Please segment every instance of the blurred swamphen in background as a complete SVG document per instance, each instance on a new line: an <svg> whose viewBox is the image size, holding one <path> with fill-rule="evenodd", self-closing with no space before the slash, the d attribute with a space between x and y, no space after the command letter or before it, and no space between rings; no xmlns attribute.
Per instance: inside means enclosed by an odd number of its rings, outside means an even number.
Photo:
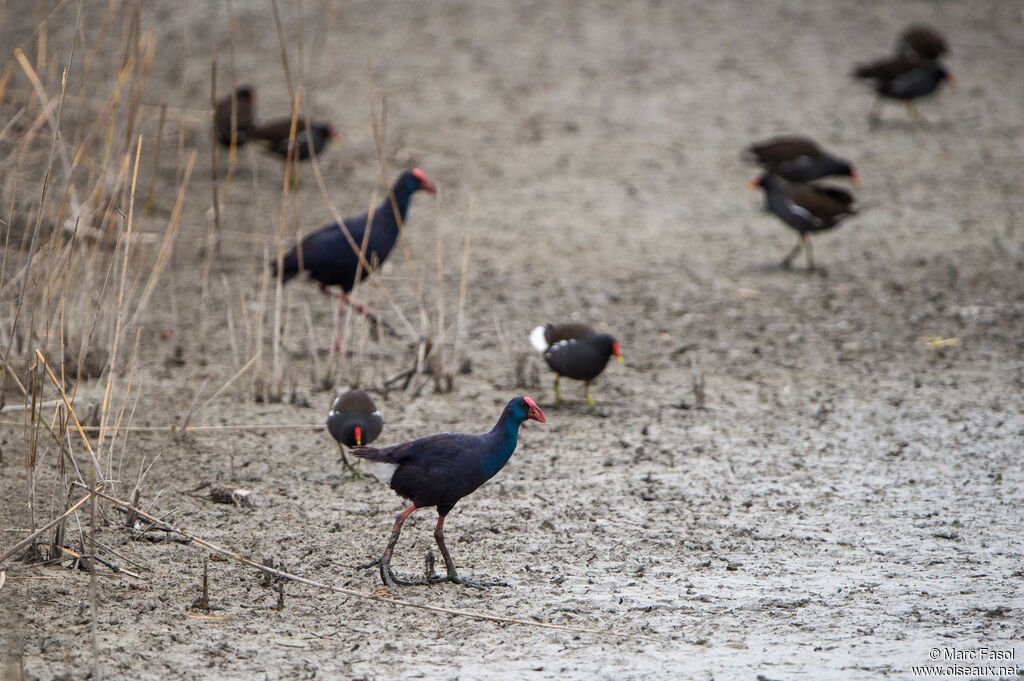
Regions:
<svg viewBox="0 0 1024 681"><path fill-rule="evenodd" d="M807 182L831 175L848 176L855 185L859 182L858 177L851 163L828 154L812 138L796 135L786 135L772 138L756 143L747 148L746 155L768 171L790 182Z"/></svg>
<svg viewBox="0 0 1024 681"><path fill-rule="evenodd" d="M797 245L784 259L782 266L788 268L802 247L806 255L808 270L814 270L813 257L808 233L831 229L845 218L856 213L853 195L841 188L811 183L788 183L769 173L765 173L750 183L750 189L761 187L765 193L765 210L772 213L789 226L798 231L800 239Z"/></svg>
<svg viewBox="0 0 1024 681"><path fill-rule="evenodd" d="M552 324L536 327L530 334L531 344L542 353L547 364L556 374L554 382L555 406L561 405L560 388L560 378L564 377L585 382L585 399L592 410L596 404L589 391L590 383L603 372L610 358L614 356L621 362L623 361L618 342L610 334L600 333L588 326L576 323Z"/></svg>
<svg viewBox="0 0 1024 681"><path fill-rule="evenodd" d="M357 281L366 278L371 267L379 267L389 255L399 236L399 218L404 224L411 197L418 189L436 194L436 188L419 168L402 173L393 184L394 208L389 195L374 209L371 223L367 214L342 219L344 224L332 223L304 237L298 246L288 251L281 260L282 283L288 281L303 271L308 272L310 278L318 282L322 291L327 294L327 286L340 286L339 317L335 345L340 348L344 307L348 304L348 295ZM353 303L352 307L360 314L373 316L365 306ZM270 262L274 276L278 275L278 261Z"/></svg>
<svg viewBox="0 0 1024 681"><path fill-rule="evenodd" d="M373 401L367 393L361 390L355 389L344 392L336 398L328 415L327 422L328 431L338 444L344 466L355 475L359 474L345 456L345 446L352 448L365 446L373 442L381 433L383 426L383 420Z"/></svg>
<svg viewBox="0 0 1024 681"><path fill-rule="evenodd" d="M512 399L506 406L492 430L484 434L440 434L385 448L356 448L352 452L356 457L364 460L369 471L401 496L411 501L411 505L397 516L388 545L380 558L359 567L361 570L378 564L382 580L386 586L434 584L446 581L478 588L502 583L479 583L459 576L444 541L443 524L446 517L458 501L470 494L492 477L508 462L516 448L520 425L527 420L546 421L544 414L532 399L524 396ZM403 524L417 508L436 506L438 514L434 535L448 574L441 576L434 574L431 567L423 580L398 579L390 568L390 561Z"/></svg>
<svg viewBox="0 0 1024 681"><path fill-rule="evenodd" d="M230 146L233 129L235 132L236 146L241 146L247 142L255 122L255 110L256 100L255 89L250 86L240 86L233 93L226 96L217 101L214 113L214 130L217 141L225 146ZM232 116L234 112L235 123L232 127Z"/></svg>

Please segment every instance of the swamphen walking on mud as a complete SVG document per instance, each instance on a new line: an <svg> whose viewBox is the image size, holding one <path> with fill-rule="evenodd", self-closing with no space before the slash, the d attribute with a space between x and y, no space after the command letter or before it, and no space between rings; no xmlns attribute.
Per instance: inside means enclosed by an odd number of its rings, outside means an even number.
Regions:
<svg viewBox="0 0 1024 681"><path fill-rule="evenodd" d="M357 281L366 278L371 267L379 267L389 255L399 236L399 219L404 223L412 195L419 190L436 193L436 188L419 168L401 173L392 187L397 214L389 196L373 211L372 223L368 219L368 214L345 218L342 225L332 223L304 237L298 246L284 254L281 271L282 281L286 282L305 270L310 278L318 282L325 295L329 286L339 286L341 291L336 347L340 347L344 307L348 304L348 295ZM364 305L353 304L353 308L360 314L373 316ZM278 274L278 261L271 261L274 276Z"/></svg>
<svg viewBox="0 0 1024 681"><path fill-rule="evenodd" d="M359 474L345 456L345 446L351 448L367 446L378 437L383 427L383 420L372 399L366 392L356 389L341 393L333 403L327 419L327 428L332 437L337 441L344 466L355 475Z"/></svg>
<svg viewBox="0 0 1024 681"><path fill-rule="evenodd" d="M530 334L530 342L538 351L542 352L548 365L556 374L554 384L554 395L556 407L561 404L560 389L560 378L564 377L585 382L585 398L591 409L596 408L596 404L589 391L590 382L603 372L609 360L613 355L619 362L623 361L618 342L609 334L600 333L586 325L575 323L551 324L536 327Z"/></svg>
<svg viewBox="0 0 1024 681"><path fill-rule="evenodd" d="M805 251L809 271L814 269L813 257L808 233L831 229L845 218L856 213L853 196L844 189L812 183L788 183L769 173L765 173L750 183L750 189L761 187L765 193L765 210L772 213L800 234L800 240L797 245L783 260L783 267L788 268L801 249Z"/></svg>
<svg viewBox="0 0 1024 681"><path fill-rule="evenodd" d="M469 495L497 473L509 460L516 448L520 426L525 420L546 421L544 414L532 399L524 396L512 399L506 406L492 430L484 434L440 434L385 448L356 448L351 453L366 462L367 469L401 496L411 501L411 505L397 516L389 542L381 557L358 568L379 567L382 580L390 589L400 585L419 585L449 582L480 588L501 583L479 583L459 576L444 540L443 527L446 516L461 499ZM447 576L435 575L431 567L423 579L398 579L391 569L390 563L403 523L417 508L436 506L438 515L434 536L446 567Z"/></svg>
<svg viewBox="0 0 1024 681"><path fill-rule="evenodd" d="M746 151L747 155L766 170L790 182L806 182L832 175L849 177L855 185L859 180L851 162L829 155L813 140L805 136L793 135L786 135L772 138L751 145Z"/></svg>

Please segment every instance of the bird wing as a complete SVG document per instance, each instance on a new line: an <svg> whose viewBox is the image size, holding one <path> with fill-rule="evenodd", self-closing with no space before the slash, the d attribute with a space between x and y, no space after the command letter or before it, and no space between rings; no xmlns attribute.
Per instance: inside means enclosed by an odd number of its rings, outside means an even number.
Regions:
<svg viewBox="0 0 1024 681"><path fill-rule="evenodd" d="M566 323L564 324L550 324L545 327L545 336L548 346L552 346L561 341L568 340L582 340L597 333L590 327L581 323Z"/></svg>
<svg viewBox="0 0 1024 681"><path fill-rule="evenodd" d="M859 66L854 70L854 75L861 78L874 79L882 81L890 81L913 70L920 65L920 60L904 55L879 60Z"/></svg>
<svg viewBox="0 0 1024 681"><path fill-rule="evenodd" d="M785 190L788 199L793 203L794 207L811 214L814 222L822 227L826 226L841 216L856 212L852 207L853 197L843 189L828 186L805 183L788 185Z"/></svg>
<svg viewBox="0 0 1024 681"><path fill-rule="evenodd" d="M802 158L809 158L822 155L822 151L814 141L808 138L800 136L784 136L771 139L759 144L752 145L749 150L756 158L759 163L766 167L773 167L781 163L792 162Z"/></svg>
<svg viewBox="0 0 1024 681"><path fill-rule="evenodd" d="M472 450L478 436L471 435L446 433L426 437L385 448L362 447L350 450L354 456L372 461L395 464L402 466L415 466L425 469L443 467Z"/></svg>
<svg viewBox="0 0 1024 681"><path fill-rule="evenodd" d="M544 354L545 359L549 366L559 375L580 380L588 380L599 374L607 362L607 358L602 358L599 353L590 345L580 340L571 339L560 341L552 345Z"/></svg>

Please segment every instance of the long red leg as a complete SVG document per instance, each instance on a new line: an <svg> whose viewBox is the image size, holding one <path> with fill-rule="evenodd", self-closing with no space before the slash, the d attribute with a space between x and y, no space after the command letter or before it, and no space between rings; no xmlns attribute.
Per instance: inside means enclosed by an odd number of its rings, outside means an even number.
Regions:
<svg viewBox="0 0 1024 681"><path fill-rule="evenodd" d="M392 572L390 568L390 561L395 547L398 541L401 529L405 521L417 508L414 503L398 515L395 522L389 542L384 552L379 560L379 564L382 580L389 588L396 588Z"/></svg>

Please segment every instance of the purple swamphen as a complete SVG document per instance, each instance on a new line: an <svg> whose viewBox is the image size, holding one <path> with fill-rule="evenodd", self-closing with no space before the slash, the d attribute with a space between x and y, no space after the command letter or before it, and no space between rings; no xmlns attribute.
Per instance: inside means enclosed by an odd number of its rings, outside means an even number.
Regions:
<svg viewBox="0 0 1024 681"><path fill-rule="evenodd" d="M448 582L480 588L501 583L479 583L459 576L444 541L443 526L445 518L458 501L470 494L492 477L508 462L516 448L520 426L526 419L546 423L544 414L532 399L524 396L512 399L506 406L492 430L483 434L440 434L385 448L358 448L351 450L354 456L365 461L366 469L412 504L397 516L388 545L380 558L358 568L379 567L382 580L390 589L400 585L418 585ZM434 575L431 563L423 580L398 579L391 570L390 561L404 521L418 508L436 506L438 515L434 536L446 567L447 576Z"/></svg>
<svg viewBox="0 0 1024 681"><path fill-rule="evenodd" d="M345 455L344 447L360 447L371 444L381 433L383 426L383 420L373 401L367 393L361 390L353 389L340 394L333 403L327 419L327 428L332 437L337 441L344 466L355 475L359 475Z"/></svg>
<svg viewBox="0 0 1024 681"><path fill-rule="evenodd" d="M325 294L328 286L338 286L341 290L336 347L340 346L342 314L348 302L348 295L358 279L362 280L368 275L370 267L379 267L389 255L399 237L399 218L404 224L411 197L418 189L436 194L436 188L421 170L417 168L402 173L393 184L394 208L389 195L376 207L370 222L367 214L345 218L342 224L332 223L304 237L298 246L291 249L284 255L280 263L282 282L286 282L304 271L319 284ZM372 317L370 311L362 304L351 305L358 313ZM272 273L277 276L279 263L275 260L271 262Z"/></svg>

